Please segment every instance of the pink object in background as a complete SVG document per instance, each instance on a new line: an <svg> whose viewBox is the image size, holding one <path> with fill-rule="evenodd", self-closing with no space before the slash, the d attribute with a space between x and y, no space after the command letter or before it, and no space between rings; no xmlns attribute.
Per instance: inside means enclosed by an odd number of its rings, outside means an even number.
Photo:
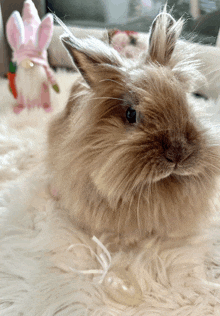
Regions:
<svg viewBox="0 0 220 316"><path fill-rule="evenodd" d="M117 50L121 55L121 56L132 59L137 58L145 49L146 51L146 46L143 42L139 41L139 35L137 32L131 31L123 31L117 30L114 34L111 39L111 44L115 50Z"/></svg>
<svg viewBox="0 0 220 316"><path fill-rule="evenodd" d="M42 85L41 100L42 107L43 107L46 112L50 112L52 110L50 102L49 89L49 87L47 83L45 81Z"/></svg>
<svg viewBox="0 0 220 316"><path fill-rule="evenodd" d="M25 107L29 109L35 106L42 106L48 113L51 109L48 81L52 85L55 91L59 93L59 89L56 80L47 60L47 49L51 40L53 32L53 16L49 12L41 22L36 8L32 0L25 0L22 13L22 19L18 11L14 11L7 21L6 32L8 41L13 51L13 61L17 63L18 67L18 71L16 75L16 86L18 94L17 100L19 105L15 107L14 112L18 113ZM43 67L41 69L35 66ZM32 79L32 85L29 83Z"/></svg>

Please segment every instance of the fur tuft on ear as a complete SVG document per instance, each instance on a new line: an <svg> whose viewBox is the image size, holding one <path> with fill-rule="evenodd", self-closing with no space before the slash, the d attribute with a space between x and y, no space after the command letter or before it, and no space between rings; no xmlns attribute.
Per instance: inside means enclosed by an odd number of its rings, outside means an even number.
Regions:
<svg viewBox="0 0 220 316"><path fill-rule="evenodd" d="M164 9L159 15L158 14L152 24L150 32L149 43L149 54L152 61L160 64L165 65L169 63L171 57L175 47L177 39L180 35L183 25L183 20L176 21L170 14L166 12L166 5Z"/></svg>
<svg viewBox="0 0 220 316"><path fill-rule="evenodd" d="M98 79L100 79L101 73L101 66L121 66L121 59L118 53L114 49L109 47L102 41L92 37L87 38L82 40L77 38L72 35L65 35L61 37L61 39L63 44L68 51L73 60L75 65L86 81L91 87L95 85Z"/></svg>
<svg viewBox="0 0 220 316"><path fill-rule="evenodd" d="M61 40L64 46L69 53L76 67L90 87L94 87L100 81L102 77L105 72L107 66L114 68L115 71L117 69L113 66L121 66L122 63L121 58L117 51L110 47L100 40L90 37L84 39L80 39L75 37L64 23L54 13L54 18L57 23L65 30L65 34L61 36ZM104 66L105 70L100 66Z"/></svg>

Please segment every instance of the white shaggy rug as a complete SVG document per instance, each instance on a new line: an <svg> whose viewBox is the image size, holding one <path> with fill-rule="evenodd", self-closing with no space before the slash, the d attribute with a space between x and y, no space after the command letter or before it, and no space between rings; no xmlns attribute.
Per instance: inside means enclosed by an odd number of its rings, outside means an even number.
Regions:
<svg viewBox="0 0 220 316"><path fill-rule="evenodd" d="M46 153L46 137L47 123L56 112L63 108L72 82L75 78L76 74L59 72L57 76L61 89L61 95L53 95L54 112L51 114L35 109L28 114L25 110L18 116L12 112L13 99L7 88L7 81L2 79L0 83L0 316L80 316L84 315L107 316L142 316L203 316L220 315L220 224L218 218L213 219L213 224L211 228L188 240L164 240L154 237L145 240L139 247L128 252L111 253L111 263L101 244L97 243L75 228L57 202L50 194L48 188L49 177L44 168L44 157ZM116 301L121 294L110 292L105 282L99 282L101 277L120 265L123 272L127 269L136 281L142 292L141 302L133 307ZM195 102L203 102L205 107L218 111L220 104L195 100ZM90 270L99 270L100 275Z"/></svg>

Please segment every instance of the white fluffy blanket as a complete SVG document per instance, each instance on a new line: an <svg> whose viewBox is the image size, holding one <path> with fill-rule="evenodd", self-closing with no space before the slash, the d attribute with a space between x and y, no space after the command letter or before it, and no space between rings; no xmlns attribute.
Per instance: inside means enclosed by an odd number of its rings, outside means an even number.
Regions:
<svg viewBox="0 0 220 316"><path fill-rule="evenodd" d="M18 116L13 113L11 107L14 101L7 88L7 81L2 79L0 85L0 237L0 316L76 316L80 315L111 316L121 315L128 316L139 316L143 315L152 316L203 316L220 315L220 224L217 218L213 219L213 226L197 236L187 240L164 240L153 237L146 240L136 249L126 252L111 253L111 265L104 266L100 258L103 249L82 232L77 230L50 194L48 188L49 175L45 172L44 159L46 151L46 139L47 123L51 118L53 114L48 114L41 110L32 110L29 114L24 111ZM97 275L87 272L96 269L106 271L120 264L123 269L129 268L142 291L142 302L135 307L117 303L114 297L108 294L108 289L104 282L98 283ZM57 77L62 92L58 97L53 94L54 113L58 111L64 106L72 81L76 76L71 73L58 73ZM218 107L218 104L207 102L212 107Z"/></svg>

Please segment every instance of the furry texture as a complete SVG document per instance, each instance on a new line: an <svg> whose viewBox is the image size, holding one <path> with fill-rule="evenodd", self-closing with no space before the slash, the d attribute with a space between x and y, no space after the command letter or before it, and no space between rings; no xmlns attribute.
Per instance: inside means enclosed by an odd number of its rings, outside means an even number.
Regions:
<svg viewBox="0 0 220 316"><path fill-rule="evenodd" d="M1 118L1 182L0 201L1 205L0 298L0 315L9 316L21 315L36 316L98 315L125 316L137 315L208 316L220 314L220 255L220 227L218 218L212 218L210 225L193 236L181 237L180 231L175 238L169 235L176 223L164 223L170 211L182 214L177 222L178 230L193 210L192 226L206 210L198 207L198 198L208 199L213 195L218 171L218 139L217 134L219 130L211 116L207 115L209 110L219 122L218 105L193 99L186 92L191 83L190 79L195 72L188 71L190 64L172 53L161 54L164 65L152 62L149 51L137 64L124 62L115 52L99 42L88 42L85 52L83 42L65 38L66 45L72 53L87 83L82 83L77 75L57 75L63 92L60 98L54 99L54 108L61 111L50 125L49 141L52 174L48 169L47 142L47 130L50 117L33 109L29 113L25 111L17 118L7 111ZM134 277L142 293L141 303L137 306L128 306L119 302L116 296L110 295L107 282L98 283L94 274L82 274L81 270L101 269L98 257L102 251L91 239L89 230L84 231L79 228L79 218L63 206L64 192L62 185L67 189L66 201L69 201L70 191L68 177L72 180L72 192L79 192L75 209L90 198L90 209L84 208L82 215L90 216L92 230L96 219L99 240L110 250L115 227L110 215L115 204L121 213L120 206L127 200L132 201L135 180L141 221L138 225L142 232L142 219L147 219L141 211L145 186L149 189L146 204L154 197L158 199L152 207L163 201L166 208L168 204L174 208L161 209L166 213L150 213L158 216L158 231L144 233L145 237L134 247L111 251L111 272L118 266ZM122 214L121 220L128 226L119 237L124 236L125 243L131 240L125 235L139 222L127 208L128 218ZM59 189L60 200L53 199L49 189L51 184L55 186L60 174L66 177L61 180ZM100 200L100 207L105 207L108 200L108 212L91 216L90 210L97 205L97 195ZM8 106L13 100L8 98L5 80L0 95L5 96L1 102ZM142 175L132 179L140 167L140 155L145 162ZM108 219L112 227L112 231L100 229L100 224L105 225ZM164 145L161 153L160 131L166 136ZM180 212L183 201L184 191L186 216ZM211 202L219 207L217 196ZM196 191L199 197L194 201L192 197ZM207 211L211 213L212 206L207 203ZM151 149L148 137L154 139ZM118 199L115 189L119 192L123 199ZM168 15L167 26L172 28ZM118 181L120 175L125 188ZM145 116L153 119L151 125ZM153 162L147 165L151 154ZM176 169L169 166L175 161ZM162 156L168 165L164 167ZM99 43L98 55L95 46ZM133 115L136 109L136 124ZM56 144L59 150L53 153ZM131 159L135 166L129 165ZM71 95L67 103L70 88ZM107 169L109 178L105 178ZM125 170L128 176L125 182ZM90 197L94 193L94 202ZM173 196L173 202L167 198ZM195 203L195 209L189 204ZM157 31L155 24L152 30ZM190 84L185 84L188 78Z"/></svg>
<svg viewBox="0 0 220 316"><path fill-rule="evenodd" d="M42 86L42 82L46 82L47 81L47 77L45 71L43 67L38 65L33 66L35 67L25 70L21 67L18 67L18 69L16 75L16 86L17 92L21 95L23 95L24 99L29 101L25 101L25 104L28 104L30 109L32 102L30 101L34 100L38 100L41 95ZM38 104L40 107L41 101L39 101L39 105L36 101L37 106Z"/></svg>
<svg viewBox="0 0 220 316"><path fill-rule="evenodd" d="M198 77L195 61L190 62L188 54L185 58L183 53L175 53L175 47L182 25L182 21L176 21L164 11L154 21L151 30L149 48L137 61L124 60L117 52L100 41L92 38L80 40L70 34L61 39L73 59L84 80L73 85L70 97L66 108L51 124L49 132L49 167L53 174L53 182L60 195L60 201L74 221L89 234L98 236L104 232L108 232L116 243L129 244L154 234L165 237L171 235L186 236L196 232L201 223L206 223L213 210L213 202L216 192L216 182L220 172L219 136L214 137L200 115L199 111L187 96L193 85L193 80ZM129 122L127 110L136 112L136 121Z"/></svg>
<svg viewBox="0 0 220 316"><path fill-rule="evenodd" d="M95 257L83 245L68 250L69 246L77 244L88 245L99 255L100 250L82 230L77 229L75 224L69 217L66 211L51 196L48 190L49 179L42 164L46 151L46 134L48 121L52 115L33 109L28 112L24 110L18 117L10 111L15 101L8 91L6 80L1 80L0 87L1 102L0 153L1 164L0 175L0 204L1 208L0 225L0 316L83 316L140 316L144 315L153 316L165 315L180 316L218 316L220 312L220 284L219 280L220 270L220 225L217 217L209 230L203 231L201 236L185 239L166 239L155 236L148 237L135 249L128 251L120 251L112 253L112 265L120 265L131 270L140 286L143 294L143 301L139 306L131 307L117 303L108 296L104 287L96 282L92 275L83 275L76 270L101 268ZM53 105L56 111L63 110L69 95L72 83L77 84L80 76L66 73L61 73L56 76L62 92L60 96L53 98ZM214 128L220 122L219 111L219 104L192 99L194 106L211 114L205 118L211 122ZM104 234L100 239L108 247L106 241L108 236ZM71 268L77 269L72 272Z"/></svg>

